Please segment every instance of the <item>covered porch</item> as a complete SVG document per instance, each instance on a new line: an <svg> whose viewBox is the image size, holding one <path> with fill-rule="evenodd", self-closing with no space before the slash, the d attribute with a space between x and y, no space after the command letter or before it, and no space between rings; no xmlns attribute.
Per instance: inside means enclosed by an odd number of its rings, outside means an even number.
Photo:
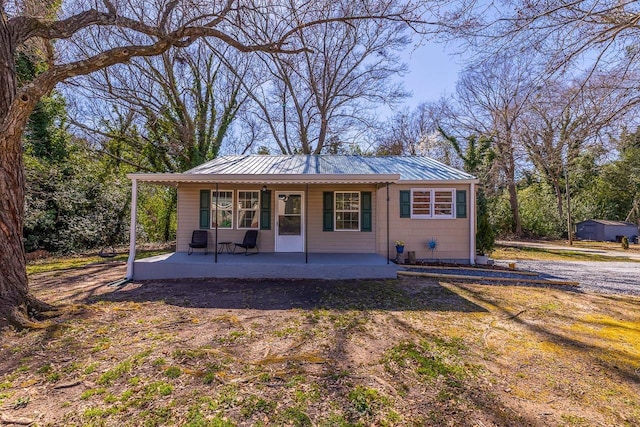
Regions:
<svg viewBox="0 0 640 427"><path fill-rule="evenodd" d="M134 280L145 280L195 278L227 278L258 279L262 278L285 279L397 279L397 265L388 262L386 258L377 254L290 253L261 253L251 256L227 254L217 254L217 263L215 254L195 253L189 256L183 252L177 252L134 261Z"/></svg>

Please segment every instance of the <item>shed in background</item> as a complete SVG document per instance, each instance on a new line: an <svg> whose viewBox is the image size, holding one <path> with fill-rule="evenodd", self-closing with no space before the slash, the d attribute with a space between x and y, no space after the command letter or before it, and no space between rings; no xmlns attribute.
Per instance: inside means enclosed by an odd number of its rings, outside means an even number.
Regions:
<svg viewBox="0 0 640 427"><path fill-rule="evenodd" d="M634 241L640 232L637 224L622 221L600 220L591 219L580 222L576 224L576 236L578 239L598 241L619 241L622 236L626 236L630 241Z"/></svg>

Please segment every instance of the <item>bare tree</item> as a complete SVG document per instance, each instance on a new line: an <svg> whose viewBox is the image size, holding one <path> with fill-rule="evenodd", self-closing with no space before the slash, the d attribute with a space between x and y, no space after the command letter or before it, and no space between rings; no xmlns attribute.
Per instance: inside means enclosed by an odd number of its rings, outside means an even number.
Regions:
<svg viewBox="0 0 640 427"><path fill-rule="evenodd" d="M636 85L640 77L640 49L637 44L640 37L640 3L633 0L621 0L617 1L595 0L565 1L497 0L481 3L476 0L462 0L454 8L448 7L440 9L440 20L447 23L449 31L440 33L447 39L466 40L468 47L481 57L502 55L507 52L514 56L536 55L544 59L544 73L548 76L557 76L567 73L571 75L586 75L585 82L592 80L603 82L600 77L607 74L620 90L635 91L628 101L634 104L640 103L640 93Z"/></svg>
<svg viewBox="0 0 640 427"><path fill-rule="evenodd" d="M248 63L243 56L227 45L219 46L207 40L200 40L186 48L169 50L156 57L133 58L128 64L117 65L73 81L73 91L67 91L68 96L81 97L82 105L93 99L92 111L87 118L87 108L82 108L76 115L75 124L90 133L99 134L98 142L107 143L115 138L127 144L138 153L145 153L145 163L140 163L140 168L158 172L181 172L216 157L229 130L245 103L247 96L239 79L246 78ZM234 72L230 72L217 55L225 56L225 62L234 65ZM109 119L105 111L110 111L113 117Z"/></svg>
<svg viewBox="0 0 640 427"><path fill-rule="evenodd" d="M568 82L560 80L548 81L537 89L522 117L521 134L523 143L529 158L537 170L553 189L556 197L559 218L564 218L563 207L565 195L565 187L563 181L574 162L586 149L598 151L603 149L603 135L611 135L623 128L620 119L630 106L628 91L612 90L610 83L600 82L594 79L586 83L575 79Z"/></svg>
<svg viewBox="0 0 640 427"><path fill-rule="evenodd" d="M328 148L328 140L334 141L331 149L336 150L335 142L353 140L360 129L372 127L372 105L393 105L406 96L399 85L392 83L391 78L405 71L405 67L399 60L397 53L409 43L408 26L403 22L371 20L354 22L349 25L331 22L318 26L313 33L300 31L292 35L291 40L298 47L306 46L311 49L295 56L278 53L264 53L259 55L268 83L251 92L258 107L257 117L261 119L269 130L273 140L281 152L287 154L296 153L319 154ZM363 13L366 5L347 0L327 2L325 8L306 13L305 17L320 20L351 13ZM288 5L292 14L302 19L302 13L297 10L298 4L292 0Z"/></svg>
<svg viewBox="0 0 640 427"><path fill-rule="evenodd" d="M597 138L604 128L615 126L629 111L640 103L640 94L637 83L640 79L640 50L637 45L640 38L640 2L627 0L615 1L594 0L564 1L499 0L484 2L464 0L440 10L440 20L447 23L449 31L441 33L446 39L466 42L465 47L480 61L504 61L506 51L513 58L534 58L538 66L531 73L538 95L529 98L526 117L522 123L531 126L531 133L521 132L522 140L527 146L527 152L536 167L555 189L559 212L562 212L561 189L558 182L563 173L562 166L580 151L580 147ZM562 88L563 97L549 96L548 87ZM561 82L571 82L571 89Z"/></svg>
<svg viewBox="0 0 640 427"><path fill-rule="evenodd" d="M507 189L512 217L512 231L518 235L522 235L522 226L520 218L516 181L518 168L523 155L520 135L522 117L529 100L538 87L531 69L534 65L521 58L509 58L502 56L471 65L460 75L456 91L456 102L454 110L450 112L449 125L445 129L456 129L456 136L467 136L472 134L491 139L493 143L494 161L500 173L500 177Z"/></svg>
<svg viewBox="0 0 640 427"><path fill-rule="evenodd" d="M422 21L422 10L410 3L398 4L382 1L372 1L368 7L355 13L316 19L312 15L286 14L281 7L267 0L205 2L185 0L127 1L70 0L63 3L59 13L42 14L29 9L26 0L0 0L0 193L3 197L0 201L0 316L13 324L23 326L31 324L31 318L52 308L29 293L22 235L24 216L24 174L21 139L26 123L38 100L61 82L76 76L89 74L113 65L128 62L133 58L159 55L173 48L185 48L201 37L214 38L242 52L263 52L294 53L307 51L306 46L289 41L301 31L332 22L350 22L385 19L419 25ZM19 87L15 65L17 53L36 41L42 45L48 67L29 83ZM276 26L267 34L257 31L265 17L278 17ZM308 2L306 8L318 8L326 2Z"/></svg>
<svg viewBox="0 0 640 427"><path fill-rule="evenodd" d="M462 167L453 146L442 136L438 129L448 108L445 99L437 102L421 104L413 110L406 110L399 113L390 119L384 127L382 132L384 136L379 142L376 150L379 154L388 155L423 155L428 156L447 164L458 167Z"/></svg>

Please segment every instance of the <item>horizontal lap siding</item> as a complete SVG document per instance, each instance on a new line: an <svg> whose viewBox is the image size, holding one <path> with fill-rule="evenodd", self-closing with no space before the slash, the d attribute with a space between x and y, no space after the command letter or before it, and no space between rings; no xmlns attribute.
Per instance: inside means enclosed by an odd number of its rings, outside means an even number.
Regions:
<svg viewBox="0 0 640 427"><path fill-rule="evenodd" d="M193 230L199 229L199 204L200 190L215 190L215 184L211 186L199 184L181 184L178 189L177 231L176 244L178 252L187 252ZM260 251L269 252L273 252L274 248L274 239L273 222L274 216L273 211L274 201L272 192L272 199L271 203L272 213L271 218L272 230L259 230L258 235L258 247ZM237 209L234 209L234 229L218 229L218 242L228 241L235 242L242 242L247 229L237 229ZM250 185L235 186L225 185L219 185L219 191L234 191L234 205L236 201L237 194L234 190L254 190L259 191L262 186ZM209 229L209 250L213 252L215 243L215 229Z"/></svg>
<svg viewBox="0 0 640 427"><path fill-rule="evenodd" d="M309 252L324 253L376 253L376 232L377 222L376 187L372 185L309 185L309 192L307 196L308 214L307 247ZM369 232L355 231L341 231L323 232L322 215L322 196L324 191L370 191L372 195L372 207L373 231ZM181 184L178 189L178 203L177 252L187 252L193 230L199 229L199 204L200 190L206 189L215 190L215 185L191 184ZM275 209L276 191L296 191L305 192L305 185L290 185L274 186L267 184L268 189L272 192L271 209L271 230L259 230L258 246L260 251L273 253L275 241ZM234 230L218 229L218 242L224 241L241 242L246 230L235 230L238 212L234 209ZM220 185L218 190L260 190L263 185ZM209 229L209 247L212 252L215 240L215 229ZM236 192L233 197L238 197Z"/></svg>
<svg viewBox="0 0 640 427"><path fill-rule="evenodd" d="M184 188L181 184L178 188L177 218L176 247L176 252L186 252L191 239L191 235L193 230L199 229L199 211L200 207L199 188L195 187Z"/></svg>
<svg viewBox="0 0 640 427"><path fill-rule="evenodd" d="M308 251L319 253L376 253L376 235L375 228L377 224L376 217L376 187L372 185L319 185L310 187L308 221L309 226L308 237ZM323 231L323 192L332 192L334 191L368 191L372 193L372 205L373 231L369 232L357 231ZM335 211L334 213L334 227L335 225Z"/></svg>
<svg viewBox="0 0 640 427"><path fill-rule="evenodd" d="M470 185L447 185L443 184L433 185L416 184L414 185L391 185L389 189L390 200L389 205L390 216L389 237L389 252L393 258L395 254L395 240L401 240L405 242L405 251L415 251L417 259L469 259L469 218L473 218L473 213L469 211ZM400 202L399 198L400 190L411 190L411 188L453 188L457 190L467 190L467 218L445 219L422 219L400 218ZM378 220L382 226L377 228L378 232L378 253L386 255L387 251L386 228L386 188L378 190L377 206L381 214ZM437 248L433 253L427 249L427 243L434 238L437 242Z"/></svg>

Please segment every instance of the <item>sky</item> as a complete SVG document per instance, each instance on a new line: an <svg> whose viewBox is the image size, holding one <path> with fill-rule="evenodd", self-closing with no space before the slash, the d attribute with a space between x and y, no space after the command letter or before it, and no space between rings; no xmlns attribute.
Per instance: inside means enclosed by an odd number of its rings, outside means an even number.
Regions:
<svg viewBox="0 0 640 427"><path fill-rule="evenodd" d="M413 93L412 97L406 100L405 104L411 108L415 108L419 104L426 101L435 101L444 96L454 93L458 75L463 66L461 56L452 56L453 50L442 44L430 43L415 49L407 51L402 55L402 59L409 67L409 72L402 80L406 89Z"/></svg>

